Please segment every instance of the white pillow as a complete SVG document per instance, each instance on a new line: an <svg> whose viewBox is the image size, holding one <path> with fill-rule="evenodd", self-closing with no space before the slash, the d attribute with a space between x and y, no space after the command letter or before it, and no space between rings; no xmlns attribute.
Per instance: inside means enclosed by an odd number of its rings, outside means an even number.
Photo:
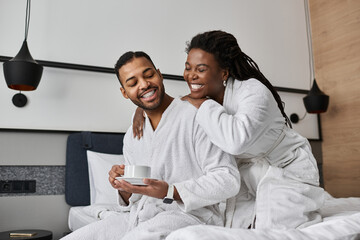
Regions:
<svg viewBox="0 0 360 240"><path fill-rule="evenodd" d="M110 170L113 165L117 165L124 164L125 160L123 155L108 154L95 152L88 150L87 151L88 166L90 189L90 201L91 205L96 204L116 204L117 202L116 193L118 192L111 185L108 180L109 175L108 174Z"/></svg>

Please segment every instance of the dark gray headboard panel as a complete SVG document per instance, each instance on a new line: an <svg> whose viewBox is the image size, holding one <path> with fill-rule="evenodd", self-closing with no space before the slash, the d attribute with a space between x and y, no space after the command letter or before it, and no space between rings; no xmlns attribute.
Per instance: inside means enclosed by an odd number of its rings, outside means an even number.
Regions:
<svg viewBox="0 0 360 240"><path fill-rule="evenodd" d="M89 150L97 152L113 154L122 154L123 140L124 133L103 133L82 132L70 134L67 140L66 159L65 188L65 196L67 204L74 206L85 206L90 204L90 193L88 169L86 150Z"/></svg>

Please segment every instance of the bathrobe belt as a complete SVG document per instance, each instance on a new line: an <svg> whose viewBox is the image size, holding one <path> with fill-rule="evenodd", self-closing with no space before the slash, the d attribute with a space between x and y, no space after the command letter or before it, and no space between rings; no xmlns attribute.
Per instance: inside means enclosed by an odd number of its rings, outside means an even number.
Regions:
<svg viewBox="0 0 360 240"><path fill-rule="evenodd" d="M236 162L238 166L239 167L244 164L253 163L261 161L265 158L270 154L271 154L276 147L280 144L285 137L285 132L284 130L286 126L286 124L285 123L282 129L281 128L281 133L277 139L269 149L264 153L252 158L236 158Z"/></svg>
<svg viewBox="0 0 360 240"><path fill-rule="evenodd" d="M236 158L236 162L241 173L241 169L245 169L256 164L263 164L264 166L270 164L265 159L282 141L285 137L285 132L284 130L286 126L286 124L284 124L284 125L279 136L272 146L264 153L258 156L251 158ZM228 199L226 202L225 219L226 217L225 226L226 227L232 227L232 220L234 216L235 211L236 199L236 195L235 197ZM256 216L253 216L251 220L252 224L254 220L253 218ZM245 184L248 185L248 181L244 180ZM250 189L250 186L247 187Z"/></svg>

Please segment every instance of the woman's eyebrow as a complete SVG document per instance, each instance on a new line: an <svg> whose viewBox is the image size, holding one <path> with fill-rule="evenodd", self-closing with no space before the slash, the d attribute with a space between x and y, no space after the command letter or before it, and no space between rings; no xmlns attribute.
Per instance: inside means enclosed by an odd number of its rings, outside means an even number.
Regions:
<svg viewBox="0 0 360 240"><path fill-rule="evenodd" d="M197 67L204 66L208 67L209 65L201 63L202 64L198 64L196 65ZM189 62L185 62L185 65L190 65L190 63Z"/></svg>

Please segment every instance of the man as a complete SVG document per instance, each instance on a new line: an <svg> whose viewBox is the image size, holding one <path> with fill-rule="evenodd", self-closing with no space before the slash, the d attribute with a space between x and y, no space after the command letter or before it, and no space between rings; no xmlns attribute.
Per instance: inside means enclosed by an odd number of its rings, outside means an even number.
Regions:
<svg viewBox="0 0 360 240"><path fill-rule="evenodd" d="M124 165L114 165L109 173L109 180L113 187L117 189L119 194L119 208L118 215L114 215L75 231L69 239L152 239L164 239L170 232L186 226L199 224L224 225L224 220L219 209L219 203L237 194L240 186L240 177L233 157L223 152L210 142L205 134L195 121L196 109L190 103L175 99L165 93L162 74L156 68L148 55L143 52L128 52L121 56L115 66L115 70L121 85L121 91L124 97L145 110L146 118L144 128L144 136L140 139L134 138L131 126L125 135L123 151L126 165L146 165L151 167L151 179L143 179L145 186L135 186L123 180L114 179L124 174Z"/></svg>

